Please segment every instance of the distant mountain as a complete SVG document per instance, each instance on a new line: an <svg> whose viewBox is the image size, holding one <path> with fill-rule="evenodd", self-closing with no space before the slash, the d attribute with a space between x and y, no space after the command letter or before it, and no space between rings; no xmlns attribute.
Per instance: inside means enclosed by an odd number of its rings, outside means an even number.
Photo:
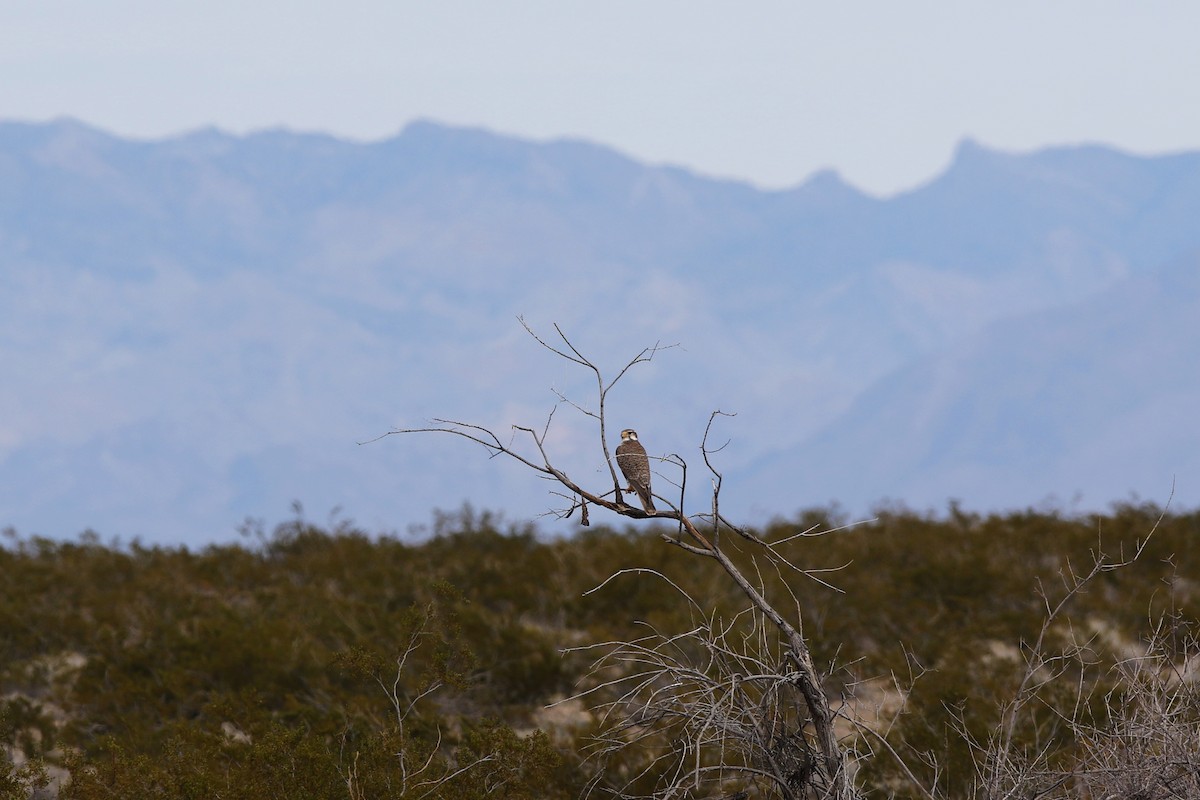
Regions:
<svg viewBox="0 0 1200 800"><path fill-rule="evenodd" d="M692 457L711 408L740 412L722 429L733 441L723 454L733 507L776 514L835 498L857 504L888 496L933 503L953 495L1007 507L1078 489L1098 503L1129 490L1153 491L1160 472L1178 474L1180 499L1200 501L1171 420L1153 411L1166 402L1156 383L1132 383L1121 394L1087 391L1073 414L1098 430L1123 418L1146 419L1145 446L1123 466L1089 464L1086 452L1112 452L1112 440L1067 436L1066 405L1043 420L1009 397L998 428L983 400L1028 372L1025 360L997 355L1006 337L1082 381L1102 380L1113 341L1139 342L1148 363L1200 331L1185 309L1144 330L1145 314L1109 314L1110 337L1093 344L1094 305L1196 268L1185 258L1200 247L1200 153L1145 159L1098 147L1060 148L1013 156L964 142L947 172L914 191L883 200L866 196L827 172L790 191L770 191L636 162L606 148L575 141L538 143L422 122L385 141L363 144L280 130L237 138L212 129L151 143L120 139L68 119L46 124L0 123L0 434L0 523L61 537L90 526L105 534L196 542L227 538L245 516L278 518L296 498L320 515L337 505L372 528L401 528L468 500L525 519L550 505L545 486L457 441L391 437L365 447L354 444L396 426L445 415L496 426L542 422L556 400L552 388L588 402L592 384L531 342L513 319L521 313L542 333L556 321L611 371L653 342L682 344L631 375L609 403L615 426L637 426L653 453ZM573 475L599 476L592 429L566 407L555 416L554 443ZM874 453L862 437L902 410L900 400L940 415L926 427L905 425L899 454ZM1182 365L1173 397L1189 397L1200 380ZM981 473L979 448L995 455ZM1165 302L1185 297L1144 289ZM943 426L972 433L958 441Z"/></svg>
<svg viewBox="0 0 1200 800"><path fill-rule="evenodd" d="M1174 485L1181 498L1193 504L1200 491L1200 360L1200 260L1199 252L1157 271L1134 276L1074 306L1005 318L939 353L902 367L861 393L847 412L801 446L764 458L747 472L746 484L769 502L789 491L830 498L861 510L887 496L918 508L943 506L948 496L962 501L966 508L1004 509L1018 502L1090 509L1138 497L1165 502Z"/></svg>

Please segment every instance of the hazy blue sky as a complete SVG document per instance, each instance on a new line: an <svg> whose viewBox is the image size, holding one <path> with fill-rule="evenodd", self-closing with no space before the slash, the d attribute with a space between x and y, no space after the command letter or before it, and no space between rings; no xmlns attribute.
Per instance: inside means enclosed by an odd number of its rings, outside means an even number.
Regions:
<svg viewBox="0 0 1200 800"><path fill-rule="evenodd" d="M538 138L573 136L608 144L644 160L681 164L709 174L745 178L771 188L796 184L818 168L833 167L861 188L884 194L919 183L946 165L955 143L967 135L996 148L1024 150L1048 144L1096 141L1147 154L1200 147L1200 2L1077 0L790 2L495 0L284 2L280 0L0 0L0 118L39 121L66 114L121 134L157 137L211 124L237 133L280 125L368 140L388 137L416 117Z"/></svg>

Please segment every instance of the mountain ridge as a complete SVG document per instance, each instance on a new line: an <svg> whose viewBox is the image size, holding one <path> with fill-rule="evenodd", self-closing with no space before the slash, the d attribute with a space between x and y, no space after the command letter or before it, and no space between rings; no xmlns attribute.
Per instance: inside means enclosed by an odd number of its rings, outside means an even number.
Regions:
<svg viewBox="0 0 1200 800"><path fill-rule="evenodd" d="M1053 485L1044 486L1044 497L1035 497L1025 485L1029 505L1044 500L1093 509L1137 495L1165 502L1176 491L1194 504L1200 485L1200 430L1192 412L1200 401L1200 387L1184 366L1200 362L1200 337L1172 335L1200 319L1200 249L1150 272L1134 275L1087 299L1067 307L1037 311L995 322L950 349L899 368L859 395L845 414L800 447L767 457L750 469L750 484L769 485L774 475L786 475L826 493L861 482L874 486L890 475L895 489L888 495L920 507L936 507L952 497L975 509L1003 509L1003 496L988 491L998 469L1049 483L1048 469L1053 468ZM847 495L844 489L838 501L863 512L883 496ZM974 373L985 369L1006 379L986 381ZM1164 449L1171 451L1156 474L1149 474ZM1136 471L1121 454L1139 454ZM1100 404L1073 403L1074 398L1099 398ZM920 483L939 486L937 493L921 492ZM1148 340L1160 345L1157 351L1142 352ZM979 486L955 478L955 473L969 475ZM1144 387L1153 389L1151 402L1143 403ZM1148 447L1142 436L1165 438Z"/></svg>
<svg viewBox="0 0 1200 800"><path fill-rule="evenodd" d="M539 424L557 401L551 387L585 403L593 387L530 341L513 319L521 314L541 333L557 322L612 375L646 345L681 343L626 379L609 406L615 425L641 430L653 453L692 452L711 409L738 410L724 464L736 473L831 429L877 381L946 351L1006 319L1070 308L1200 248L1200 228L1184 210L1200 206L1200 152L1148 159L1090 146L1008 155L965 143L946 172L910 192L885 200L862 194L832 173L819 173L794 189L766 191L665 166L646 166L603 146L580 142L532 142L422 122L381 143L354 143L319 134L270 131L238 137L210 129L147 143L113 137L78 123L0 123L0 368L13 379L0 397L0 523L64 535L89 526L124 534L200 540L230 531L245 517L284 513L294 498L315 509L342 506L376 528L402 527L465 500L528 517L552 502L529 477L442 442L391 438L366 448L355 445L390 428L449 414L507 431L512 424ZM577 474L601 476L592 429L565 408L555 418L556 440ZM782 514L831 497L779 486L756 507ZM855 496L888 494L895 483L878 477ZM174 509L186 507L189 523L177 533ZM946 479L930 473L929 498ZM1023 487L1008 502L1030 502Z"/></svg>

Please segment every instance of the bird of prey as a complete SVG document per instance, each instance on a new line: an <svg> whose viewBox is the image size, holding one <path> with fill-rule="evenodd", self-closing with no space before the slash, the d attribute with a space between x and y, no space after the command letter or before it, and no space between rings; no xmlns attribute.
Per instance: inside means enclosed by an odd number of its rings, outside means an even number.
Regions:
<svg viewBox="0 0 1200 800"><path fill-rule="evenodd" d="M651 472L648 456L635 431L631 429L626 429L621 432L621 442L615 450L617 463L629 485L628 491L634 491L639 497L646 513L651 514L656 513L650 489Z"/></svg>

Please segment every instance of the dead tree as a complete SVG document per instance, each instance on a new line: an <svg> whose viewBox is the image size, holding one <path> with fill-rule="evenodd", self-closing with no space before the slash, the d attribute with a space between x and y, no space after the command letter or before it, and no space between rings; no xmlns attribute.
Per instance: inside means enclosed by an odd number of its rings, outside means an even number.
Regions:
<svg viewBox="0 0 1200 800"><path fill-rule="evenodd" d="M1021 798L1188 798L1200 796L1200 758L1197 754L1197 722L1200 718L1200 691L1185 677L1198 651L1195 635L1187 631L1179 661L1172 660L1164 621L1155 622L1144 654L1122 658L1113 668L1114 686L1101 700L1107 721L1103 726L1086 720L1082 711L1093 702L1099 664L1094 632L1082 635L1067 615L1068 606L1103 575L1130 567L1139 559L1170 508L1170 498L1152 529L1135 543L1132 554L1107 555L1100 541L1092 551L1090 568L1080 571L1069 560L1060 572L1062 594L1055 602L1040 580L1036 589L1046 611L1037 638L1020 649L1026 664L1015 692L1001 707L1001 719L986 742L976 742L959 719L955 723L976 757L977 780L972 796L984 800L1017 800ZM1071 742L1074 766L1069 770L1051 763L1055 731ZM1062 622L1067 631L1061 649L1050 645L1054 628ZM1050 708L1052 724L1047 731L1037 724L1037 710ZM1069 705L1042 696L1051 690L1066 687ZM1023 728L1028 740L1018 747L1017 733Z"/></svg>
<svg viewBox="0 0 1200 800"><path fill-rule="evenodd" d="M709 458L719 449L708 446L712 425L721 412L712 412L701 443L701 454L712 486L709 507L695 515L684 507L689 464L677 454L661 459L678 470L677 496L653 495L661 504L653 514L627 502L610 450L606 414L606 396L634 366L650 361L663 347L648 347L632 359L610 380L555 324L556 342L539 337L522 318L521 325L543 348L591 373L595 380L597 407L592 411L560 395L560 399L593 420L598 425L599 445L612 482L611 491L583 485L557 465L545 446L554 411L540 430L516 424L509 444L487 427L448 419L434 419L429 427L391 430L386 435L437 432L463 437L484 447L491 456L505 455L555 483L569 507L557 512L566 518L579 509L582 524L588 524L590 509L600 508L630 519L650 519L671 524L674 530L662 537L666 543L696 557L714 560L747 598L758 638L772 630L782 659L765 673L735 670L714 679L717 686L741 683L726 693L729 698L750 698L745 689L758 681L755 703L772 697L776 706L790 703L796 711L790 730L771 728L770 713L744 716L744 736L758 736L759 746L747 748L750 758L743 768L759 780L755 794L788 798L826 798L844 800L858 796L848 773L848 758L835 730L835 713L809 648L802 634L799 602L792 618L781 612L743 572L722 546L722 536L731 536L771 558L773 564L808 574L791 564L772 543L727 521L720 509L722 476ZM689 772L676 770L651 795L657 797L694 796L707 773L699 769ZM654 643L621 642L629 653L641 648L663 669L659 677L670 676L676 666L668 649L655 649ZM725 642L715 621L705 638L735 663L742 657ZM634 727L656 723L652 717L674 702L671 698L656 706L643 704L640 716L631 717ZM684 750L695 754L705 742L703 729ZM727 745L740 726L724 727L719 745ZM667 696L654 688L650 693L662 700ZM516 449L521 439L526 449Z"/></svg>

